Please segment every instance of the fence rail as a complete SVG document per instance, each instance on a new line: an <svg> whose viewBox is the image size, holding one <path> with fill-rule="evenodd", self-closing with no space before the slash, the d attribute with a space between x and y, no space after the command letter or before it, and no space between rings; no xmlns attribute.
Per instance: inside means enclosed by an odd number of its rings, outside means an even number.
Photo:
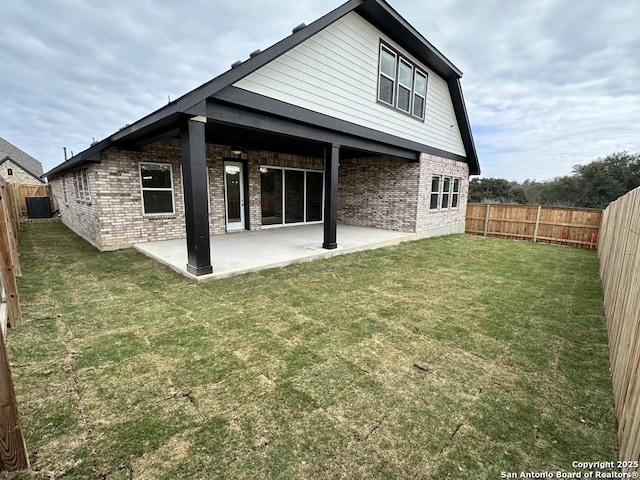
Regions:
<svg viewBox="0 0 640 480"><path fill-rule="evenodd" d="M596 248L602 214L602 210L594 209L570 208L533 205L513 205L469 203L467 207L466 220L466 233L488 236L525 240L536 242L566 245L578 248Z"/></svg>
<svg viewBox="0 0 640 480"><path fill-rule="evenodd" d="M10 186L0 179L0 289L1 293L0 306L0 322L2 326L0 330L0 470L14 471L29 468L29 462L20 423L5 341L7 321L12 328L21 325L21 315L16 281L16 277L20 272L18 253L18 244L19 214L16 207Z"/></svg>
<svg viewBox="0 0 640 480"><path fill-rule="evenodd" d="M618 423L619 460L640 461L640 208L640 187L608 205L604 212L601 237L598 252L600 259L600 275L604 292L604 304L609 343L610 366ZM626 470L640 472L640 468Z"/></svg>

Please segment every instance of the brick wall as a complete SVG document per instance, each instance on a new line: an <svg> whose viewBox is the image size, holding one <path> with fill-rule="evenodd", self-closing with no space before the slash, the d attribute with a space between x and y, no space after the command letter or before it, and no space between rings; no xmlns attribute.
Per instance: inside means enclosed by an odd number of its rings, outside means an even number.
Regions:
<svg viewBox="0 0 640 480"><path fill-rule="evenodd" d="M103 248L100 235L98 214L97 199L93 192L96 192L95 172L90 167L88 170L89 194L88 198L84 199L79 198L78 193L75 187L74 175L76 170L67 172L63 175L54 177L50 182L55 203L60 213L62 221L70 228L98 248Z"/></svg>
<svg viewBox="0 0 640 480"><path fill-rule="evenodd" d="M76 199L73 176L74 171L56 177L51 181L55 199L59 202L62 220L66 225L100 249L124 248L138 242L185 238L185 224L180 145L178 140L169 139L144 147L141 152L130 151L112 147L102 152L100 163L86 164L90 184L91 202L84 202ZM241 159L235 159L230 147L207 144L206 152L210 199L209 212L210 231L212 235L226 233L226 223L223 159L245 163L249 179L248 191L249 213L247 224L251 230L259 230L261 225L260 180L260 165L265 165L292 168L323 169L322 159L269 152L255 151L244 153ZM174 214L147 216L143 211L139 166L140 162L167 163L171 165L174 190ZM67 184L67 201L64 202L63 178Z"/></svg>
<svg viewBox="0 0 640 480"><path fill-rule="evenodd" d="M416 228L417 233L434 229L439 233L464 233L465 220L469 183L469 169L466 163L422 153L420 161L420 185L419 189ZM459 206L455 209L443 209L430 210L431 178L435 175L440 175L460 178Z"/></svg>
<svg viewBox="0 0 640 480"><path fill-rule="evenodd" d="M11 160L5 160L0 167L0 176L7 182L18 185L30 185L41 186L45 184L25 171L22 167ZM8 175L8 169L12 169L12 175Z"/></svg>
<svg viewBox="0 0 640 480"><path fill-rule="evenodd" d="M140 153L122 150L112 147L103 152L101 164L95 166L98 170L100 197L101 232L104 246L110 248L122 247L139 242L181 238L185 237L185 223L180 144L178 140L170 139L144 147ZM140 183L139 162L150 162L167 163L171 165L174 189L174 214L153 216L144 215ZM210 234L220 234L226 232L226 220L224 202L225 191L224 187L223 158L234 158L229 147L207 144L206 153L210 200L209 205Z"/></svg>
<svg viewBox="0 0 640 480"><path fill-rule="evenodd" d="M180 145L178 140L170 139L147 146L138 152L111 147L102 153L101 162L86 164L91 195L89 202L77 198L72 171L52 179L51 184L64 223L100 249L123 248L137 242L185 238L185 226ZM429 155L422 155L420 163L386 157L342 161L339 168L338 219L340 223L409 232L432 230L443 228L455 231L461 224L463 232L468 188L468 169L466 164ZM209 216L211 234L221 234L226 232L224 176L223 159L243 162L249 181L247 197L249 217L246 221L250 230L261 230L260 165L323 171L323 159L262 151L248 151L236 160L229 147L207 144L206 152L210 199ZM144 215L139 170L140 161L171 164L174 190L174 214L153 216ZM449 175L461 178L460 204L457 210L429 211L430 177L435 174ZM66 181L66 202L62 181Z"/></svg>
<svg viewBox="0 0 640 480"><path fill-rule="evenodd" d="M421 154L420 163L411 163L405 160L387 157L341 161L339 173L339 195L338 222L345 224L408 232L463 233L469 182L468 164L428 154ZM460 178L461 182L458 208L445 210L429 210L431 182L432 175L440 175Z"/></svg>
<svg viewBox="0 0 640 480"><path fill-rule="evenodd" d="M362 159L341 161L339 169L338 204L338 222L343 224L407 232L414 232L416 228L416 213L418 205L418 189L420 181L420 163L411 163L406 160L388 157L378 158Z"/></svg>

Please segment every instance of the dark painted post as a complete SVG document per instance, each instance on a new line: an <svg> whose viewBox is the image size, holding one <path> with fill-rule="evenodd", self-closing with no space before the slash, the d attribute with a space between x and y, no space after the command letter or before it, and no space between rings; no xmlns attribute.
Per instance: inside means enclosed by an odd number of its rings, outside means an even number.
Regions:
<svg viewBox="0 0 640 480"><path fill-rule="evenodd" d="M324 216L324 235L323 248L328 249L333 249L337 248L337 221L338 199L338 165L339 161L340 145L333 144L328 155L325 148L325 193Z"/></svg>
<svg viewBox="0 0 640 480"><path fill-rule="evenodd" d="M188 257L187 272L197 276L212 273L209 231L207 177L205 131L206 117L193 117L180 130L180 138L183 170L185 213Z"/></svg>

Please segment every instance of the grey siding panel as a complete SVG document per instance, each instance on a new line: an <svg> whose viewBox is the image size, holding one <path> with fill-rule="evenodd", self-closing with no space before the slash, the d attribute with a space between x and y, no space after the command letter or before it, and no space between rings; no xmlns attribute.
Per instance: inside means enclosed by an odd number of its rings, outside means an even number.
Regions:
<svg viewBox="0 0 640 480"><path fill-rule="evenodd" d="M446 81L417 61L398 45L356 13L352 12L319 33L235 84L234 86L295 105L463 156L465 152ZM429 75L428 83L426 121L422 122L385 106L377 103L378 51L380 38L384 40L426 71Z"/></svg>

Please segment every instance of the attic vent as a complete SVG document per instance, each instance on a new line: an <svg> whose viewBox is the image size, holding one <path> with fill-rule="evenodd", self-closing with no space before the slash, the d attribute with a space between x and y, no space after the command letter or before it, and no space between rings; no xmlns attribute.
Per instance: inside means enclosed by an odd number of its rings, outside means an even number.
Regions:
<svg viewBox="0 0 640 480"><path fill-rule="evenodd" d="M231 63L231 68L235 68L243 63L243 62L239 60L237 61L232 64Z"/></svg>
<svg viewBox="0 0 640 480"><path fill-rule="evenodd" d="M252 58L260 54L261 52L261 50L259 49L258 49L254 50L254 51L250 53L250 57Z"/></svg>
<svg viewBox="0 0 640 480"><path fill-rule="evenodd" d="M307 26L305 23L301 23L292 29L292 34L294 34L300 31L306 27Z"/></svg>

